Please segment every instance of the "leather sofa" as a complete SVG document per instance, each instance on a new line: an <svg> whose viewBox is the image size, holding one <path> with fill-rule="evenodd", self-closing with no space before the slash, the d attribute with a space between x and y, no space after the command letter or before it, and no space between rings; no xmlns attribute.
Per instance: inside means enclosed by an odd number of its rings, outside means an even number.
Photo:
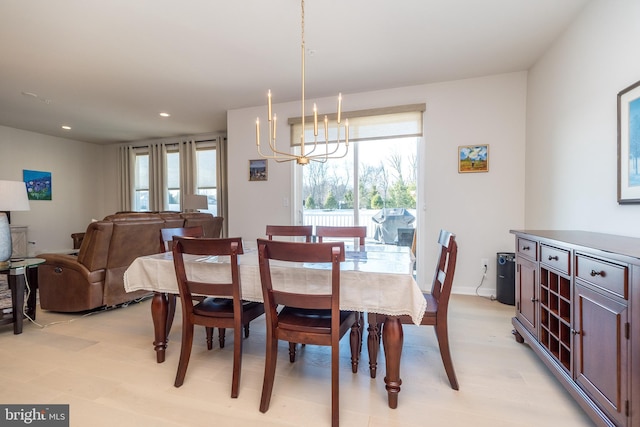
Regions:
<svg viewBox="0 0 640 427"><path fill-rule="evenodd" d="M220 237L223 218L206 213L176 213L170 212L156 213L128 212L110 215L99 221L90 223L82 238L77 256L62 254L42 254L38 256L46 261L38 267L38 283L41 308L52 311L65 312L77 312L90 310L105 306L113 306L140 298L149 294L145 291L127 293L124 288L123 276L125 271L137 257L160 252L160 228L185 227L202 225L205 237Z"/></svg>

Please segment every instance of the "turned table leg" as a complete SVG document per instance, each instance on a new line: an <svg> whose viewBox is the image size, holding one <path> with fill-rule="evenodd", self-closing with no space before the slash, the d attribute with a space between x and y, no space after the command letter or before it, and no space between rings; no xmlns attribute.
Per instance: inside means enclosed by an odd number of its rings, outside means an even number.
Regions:
<svg viewBox="0 0 640 427"><path fill-rule="evenodd" d="M168 302L167 294L158 292L154 292L154 295L152 299L151 311L154 327L154 350L156 351L157 363L163 363L165 360L165 351L167 347L167 337L168 333L167 328Z"/></svg>
<svg viewBox="0 0 640 427"><path fill-rule="evenodd" d="M376 378L377 370L377 358L379 353L380 337L380 324L376 314L374 313L368 313L368 326L367 330L368 332L367 343L369 358L370 378Z"/></svg>
<svg viewBox="0 0 640 427"><path fill-rule="evenodd" d="M393 409L397 408L398 400L398 396L402 382L400 378L400 363L403 341L403 331L401 322L398 317L391 317L387 316L385 320L382 333L383 345L384 345L386 364L386 375L384 379L386 385L385 387L388 393L388 399L389 407Z"/></svg>

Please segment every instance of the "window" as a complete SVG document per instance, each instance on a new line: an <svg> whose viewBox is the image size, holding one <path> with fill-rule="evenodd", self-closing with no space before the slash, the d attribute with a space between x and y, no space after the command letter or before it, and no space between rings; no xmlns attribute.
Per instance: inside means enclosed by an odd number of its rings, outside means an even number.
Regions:
<svg viewBox="0 0 640 427"><path fill-rule="evenodd" d="M128 184L133 191L131 207L124 208L139 211L156 211L161 210L182 211L181 200L183 194L197 194L206 195L208 199L208 209L200 211L219 215L218 190L218 145L221 138L213 138L203 141L193 141L171 144L159 144L132 148L133 156L135 160L133 175L133 181ZM153 165L160 165L161 170L155 170ZM155 159L154 155L160 155L159 159ZM134 161L129 157L129 162Z"/></svg>
<svg viewBox="0 0 640 427"><path fill-rule="evenodd" d="M218 215L217 198L217 183L216 150L214 146L206 147L196 149L197 176L196 189L196 193L202 195L206 195L208 200L208 208L206 211L214 215Z"/></svg>
<svg viewBox="0 0 640 427"><path fill-rule="evenodd" d="M331 159L324 163L314 162L296 170L297 206L301 206L297 223L308 225L346 226L355 225L367 225L367 238L385 244L398 242L398 229L415 227L418 174L418 147L422 132L422 115L424 104L377 110L346 113L349 118L350 133L349 152L343 159ZM291 119L292 137L302 130L296 119ZM307 141L312 140L312 131L306 129Z"/></svg>
<svg viewBox="0 0 640 427"><path fill-rule="evenodd" d="M412 228L416 215L417 165L418 137L409 138L357 141L350 145L348 155L341 159L329 160L325 163L313 162L301 168L302 180L302 223L306 225L343 226L364 225L368 228L367 237L383 243L394 243L397 239L397 228ZM388 217L392 214L398 216L392 220Z"/></svg>
<svg viewBox="0 0 640 427"><path fill-rule="evenodd" d="M180 211L180 155L178 151L168 151L166 155L166 161L167 169L166 173L167 187L167 194L166 199L167 203L166 210L176 211Z"/></svg>
<svg viewBox="0 0 640 427"><path fill-rule="evenodd" d="M134 203L133 210L138 211L149 211L149 157L148 153L136 153L135 158L134 198Z"/></svg>

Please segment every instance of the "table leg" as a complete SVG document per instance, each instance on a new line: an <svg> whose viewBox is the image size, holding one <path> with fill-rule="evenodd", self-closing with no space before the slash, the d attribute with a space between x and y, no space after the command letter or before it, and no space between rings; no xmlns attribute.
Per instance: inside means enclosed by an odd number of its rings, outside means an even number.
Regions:
<svg viewBox="0 0 640 427"><path fill-rule="evenodd" d="M389 407L393 409L397 408L398 400L398 396L402 382L400 378L400 363L403 341L403 333L401 321L398 317L387 316L384 323L382 334L383 343L385 352L386 366L385 387L388 393L388 401Z"/></svg>
<svg viewBox="0 0 640 427"><path fill-rule="evenodd" d="M23 329L24 311L25 277L24 278L25 271L23 267L10 270L9 277L9 284L11 291L12 300L13 304L12 311L14 331L14 334L21 334Z"/></svg>
<svg viewBox="0 0 640 427"><path fill-rule="evenodd" d="M368 333L367 344L368 348L369 360L370 378L376 378L377 370L377 358L379 353L380 339L380 333L379 322L376 313L368 313Z"/></svg>
<svg viewBox="0 0 640 427"><path fill-rule="evenodd" d="M154 350L156 351L157 363L163 363L165 360L165 351L167 347L168 337L167 325L168 305L168 299L167 294L155 291L152 300L151 311L154 327Z"/></svg>

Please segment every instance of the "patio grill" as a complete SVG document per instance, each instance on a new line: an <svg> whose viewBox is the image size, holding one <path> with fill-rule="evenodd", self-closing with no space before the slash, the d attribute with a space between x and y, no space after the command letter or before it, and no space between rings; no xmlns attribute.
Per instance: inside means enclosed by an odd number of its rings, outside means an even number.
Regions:
<svg viewBox="0 0 640 427"><path fill-rule="evenodd" d="M412 225L416 218L408 211L404 208L385 208L372 217L372 220L376 223L376 227L374 237L376 240L386 244L398 244L398 228L406 228Z"/></svg>

